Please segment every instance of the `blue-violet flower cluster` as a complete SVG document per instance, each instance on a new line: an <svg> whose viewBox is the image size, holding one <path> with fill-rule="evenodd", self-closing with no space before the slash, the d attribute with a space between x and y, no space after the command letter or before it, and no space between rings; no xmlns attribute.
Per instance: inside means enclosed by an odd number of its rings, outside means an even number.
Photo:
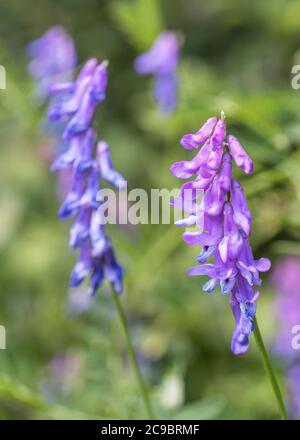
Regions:
<svg viewBox="0 0 300 440"><path fill-rule="evenodd" d="M192 160L176 162L171 168L173 175L181 179L196 178L182 185L179 196L172 201L174 206L182 206L189 216L176 224L180 226L189 226L196 225L200 231L187 231L183 234L183 238L186 243L193 246L202 246L202 250L197 259L199 265L188 270L188 275L206 275L211 279L203 285L204 292L212 292L219 284L222 295L230 294L230 304L236 323L231 346L233 353L239 355L247 351L249 344L249 336L254 327L254 319L256 311L256 303L259 293L256 286L262 285L259 273L269 270L271 264L268 258L254 259L249 240L251 229L251 216L243 190L239 182L232 177L232 159L245 173L249 174L253 172L253 162L236 137L226 134L226 124L223 118L211 117L196 133L184 135L180 144L187 150L196 150L197 154ZM214 262L206 262L211 256ZM202 196L199 202L198 195Z"/></svg>
<svg viewBox="0 0 300 440"><path fill-rule="evenodd" d="M170 113L175 110L177 103L178 87L177 70L179 59L179 50L180 46L178 36L172 32L164 32L156 39L152 47L149 51L138 56L135 61L134 65L136 72L142 75L151 74L155 77L154 94L161 110L166 113Z"/></svg>
<svg viewBox="0 0 300 440"><path fill-rule="evenodd" d="M90 286L89 293L93 295L106 277L112 284L117 293L121 293L122 289L123 271L116 259L112 244L105 231L99 208L100 203L97 199L100 177L121 190L126 183L121 175L113 168L109 145L101 139L96 146L96 134L92 124L95 109L105 98L108 76L108 63L105 61L99 64L96 59L91 59L84 64L75 82L58 84L50 88L53 95L67 94L68 97L63 100L55 101L49 110L49 117L50 121L68 120L63 136L64 140L68 143L68 149L55 160L52 166L53 172L71 168L72 174L72 187L62 204L59 211L59 217L63 219L74 218L74 222L70 230L70 246L79 250L77 262L71 274L70 284L73 288L79 286L89 274L90 280Z"/></svg>

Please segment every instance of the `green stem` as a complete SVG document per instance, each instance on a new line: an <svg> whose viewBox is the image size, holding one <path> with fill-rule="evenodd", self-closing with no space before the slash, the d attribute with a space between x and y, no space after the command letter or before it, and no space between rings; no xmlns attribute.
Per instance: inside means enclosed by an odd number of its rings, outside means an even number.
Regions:
<svg viewBox="0 0 300 440"><path fill-rule="evenodd" d="M268 354L264 344L256 318L255 317L254 324L254 334L257 345L262 357L262 359L266 372L268 376L278 404L279 410L283 420L288 420L288 418L284 403L280 389Z"/></svg>
<svg viewBox="0 0 300 440"><path fill-rule="evenodd" d="M119 317L122 328L124 333L127 350L128 358L131 364L135 374L140 390L148 417L151 421L155 419L152 407L146 386L140 369L137 360L132 341L130 335L126 317L119 296L115 291L112 285L112 294L113 298Z"/></svg>

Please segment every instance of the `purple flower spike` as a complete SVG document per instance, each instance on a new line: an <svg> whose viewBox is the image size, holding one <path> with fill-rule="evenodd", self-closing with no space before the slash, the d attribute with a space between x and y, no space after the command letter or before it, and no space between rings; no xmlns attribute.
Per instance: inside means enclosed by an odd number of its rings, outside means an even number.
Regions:
<svg viewBox="0 0 300 440"><path fill-rule="evenodd" d="M176 34L172 32L165 32L158 37L149 51L137 57L134 63L134 67L137 73L141 75L150 74L154 76L155 82L154 93L160 108L164 112L169 113L175 110L177 102L177 68L179 60L179 40Z"/></svg>
<svg viewBox="0 0 300 440"><path fill-rule="evenodd" d="M112 244L105 231L104 223L100 209L101 201L96 200L100 187L99 182L101 178L113 184L119 189L124 189L126 185L124 178L113 168L109 146L104 140L97 143L95 130L92 125L95 110L98 104L104 100L108 78L108 63L105 61L99 64L96 59L90 59L83 67L76 81L70 84L57 84L52 87L52 93L59 99L61 93L68 93L68 98L56 101L48 112L51 120L69 119L63 136L69 145L68 149L55 160L52 166L53 171L68 169L72 172L72 185L59 211L59 216L63 219L73 216L75 220L70 230L70 247L79 249L79 256L71 274L70 283L71 287L78 287L85 279L89 278L89 294L94 295L105 278L113 285L116 292L121 293L123 289L123 271L116 259Z"/></svg>
<svg viewBox="0 0 300 440"><path fill-rule="evenodd" d="M210 293L219 285L221 294L230 296L230 303L236 324L231 346L232 352L237 355L245 354L249 345L249 337L253 329L256 307L256 303L259 293L254 287L261 285L260 272L268 271L272 264L266 257L255 261L248 239L251 232L251 216L243 190L239 182L232 179L232 158L245 173L253 173L253 162L235 137L229 135L226 141L226 125L223 118L210 118L197 133L184 135L181 140L181 145L188 150L193 150L203 145L195 157L189 161L176 162L171 168L172 174L181 179L189 179L196 174L195 179L187 182L182 185L179 198L172 204L177 207L184 199L186 190L193 192L187 211L189 216L176 224L180 226L196 226L198 230L184 232L183 239L189 246L201 246L202 249L197 258L198 265L188 270L188 276L206 276L210 279L203 284L203 291ZM193 191L201 191L204 195L199 202Z"/></svg>

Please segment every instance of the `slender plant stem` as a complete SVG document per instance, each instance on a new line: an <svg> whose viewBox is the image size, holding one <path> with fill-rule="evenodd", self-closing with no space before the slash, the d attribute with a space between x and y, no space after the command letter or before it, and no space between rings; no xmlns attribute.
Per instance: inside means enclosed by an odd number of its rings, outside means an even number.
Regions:
<svg viewBox="0 0 300 440"><path fill-rule="evenodd" d="M283 420L288 420L288 418L283 399L280 388L273 369L269 356L265 347L261 333L256 319L255 317L254 324L254 334L257 345L260 352L265 369L270 381L273 390L275 395L281 416Z"/></svg>
<svg viewBox="0 0 300 440"><path fill-rule="evenodd" d="M140 369L137 360L132 341L130 335L127 321L123 307L118 294L115 291L112 285L112 294L113 298L119 317L120 321L124 334L126 345L128 357L134 371L140 390L148 417L151 421L155 419L154 414L149 396L148 391L146 386Z"/></svg>

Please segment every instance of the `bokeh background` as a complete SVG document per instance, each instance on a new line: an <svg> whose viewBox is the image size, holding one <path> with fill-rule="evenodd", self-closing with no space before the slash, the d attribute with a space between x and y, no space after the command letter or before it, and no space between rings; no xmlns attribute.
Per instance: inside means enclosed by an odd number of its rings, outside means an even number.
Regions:
<svg viewBox="0 0 300 440"><path fill-rule="evenodd" d="M234 0L46 0L9 0L0 5L0 62L7 70L7 89L0 91L0 321L7 331L7 350L0 350L0 419L33 419L144 418L145 414L131 369L128 364L118 321L107 286L101 289L92 302L86 298L84 288L71 295L68 288L69 274L76 257L68 248L68 225L57 220L58 200L56 177L49 172L49 138L42 129L46 107L33 100L34 85L27 72L26 45L55 24L63 25L75 40L80 64L88 57L108 58L110 62L110 78L107 99L97 112L96 124L102 137L110 142L115 166L128 180L129 188L174 188L178 183L168 170L173 161L183 159L184 152L177 141L183 134L198 129L204 120L224 109L231 133L238 136L255 161L255 175L248 177L236 174L242 180L253 215L253 233L251 241L257 257L269 256L273 263L283 254L300 255L300 92L291 88L291 66L300 63L300 1L284 0L242 2ZM149 384L158 417L214 419L278 419L277 407L253 339L248 354L235 358L230 351L230 340L234 325L227 298L217 293L208 296L201 292L201 278L188 278L184 272L195 260L197 249L190 248L181 241L181 230L172 225L110 226L110 233L126 273L123 300L141 366ZM157 35L165 28L180 31L184 41L180 66L180 100L177 112L169 118L160 114L151 94L152 79L135 75L132 64L137 53L149 48ZM267 274L264 278L258 310L258 318L267 344L271 350L277 327L273 304L275 293ZM281 362L274 357L281 385L285 390L285 377Z"/></svg>

